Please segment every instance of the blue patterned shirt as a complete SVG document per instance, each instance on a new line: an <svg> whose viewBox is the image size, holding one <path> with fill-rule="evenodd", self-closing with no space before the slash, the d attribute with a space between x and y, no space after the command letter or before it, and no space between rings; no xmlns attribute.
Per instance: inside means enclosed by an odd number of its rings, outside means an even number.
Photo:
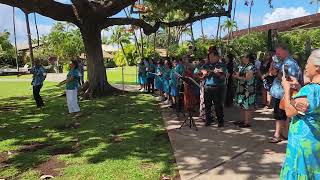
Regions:
<svg viewBox="0 0 320 180"><path fill-rule="evenodd" d="M209 73L205 81L205 86L224 86L226 83L225 78L222 78L218 76L213 73ZM223 74L227 74L227 69L224 63L218 62L216 63L209 63L204 65L203 68L203 69L208 70L214 70L216 68L220 69L220 67L223 71Z"/></svg>
<svg viewBox="0 0 320 180"><path fill-rule="evenodd" d="M278 60L274 61L274 67L280 72L278 73L282 73L282 71L284 64L288 66L288 70L289 76L295 77L300 83L302 86L303 84L303 75L301 70L299 66L295 60L290 56L289 56L282 62ZM273 82L272 86L270 90L270 95L275 98L278 99L282 99L284 95L284 91L282 86L281 83L281 78L280 80L278 76Z"/></svg>
<svg viewBox="0 0 320 180"><path fill-rule="evenodd" d="M31 73L33 74L32 81L32 83L30 83L34 86L37 86L42 85L44 80L45 80L46 73L45 69L41 66L36 66L31 69Z"/></svg>

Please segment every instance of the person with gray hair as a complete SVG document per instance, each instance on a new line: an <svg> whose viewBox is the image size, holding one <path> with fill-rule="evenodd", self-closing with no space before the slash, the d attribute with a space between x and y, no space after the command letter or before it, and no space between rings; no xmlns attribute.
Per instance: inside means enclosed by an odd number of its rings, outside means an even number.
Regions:
<svg viewBox="0 0 320 180"><path fill-rule="evenodd" d="M305 75L310 79L310 83L301 88L301 87L297 79L293 77L288 78L284 77L282 79L282 86L284 90L285 110L287 116L292 119L290 125L287 149L286 154L286 158L280 175L280 179L320 179L320 105L320 48L311 53L306 65ZM299 91L295 96L291 96L293 89L301 89Z"/></svg>

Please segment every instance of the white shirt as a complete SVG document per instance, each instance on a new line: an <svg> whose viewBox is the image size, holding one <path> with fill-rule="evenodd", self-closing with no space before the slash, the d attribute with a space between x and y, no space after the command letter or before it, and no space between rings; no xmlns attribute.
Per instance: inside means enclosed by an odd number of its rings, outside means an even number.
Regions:
<svg viewBox="0 0 320 180"><path fill-rule="evenodd" d="M258 58L255 62L255 66L256 70L260 70L261 64L261 62Z"/></svg>

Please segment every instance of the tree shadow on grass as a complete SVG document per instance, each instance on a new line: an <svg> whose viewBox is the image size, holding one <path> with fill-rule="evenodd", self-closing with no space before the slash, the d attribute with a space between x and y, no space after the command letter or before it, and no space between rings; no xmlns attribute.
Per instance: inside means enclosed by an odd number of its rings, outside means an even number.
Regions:
<svg viewBox="0 0 320 180"><path fill-rule="evenodd" d="M32 98L21 98L13 97L0 99L0 109L3 107L13 107L10 111L4 110L0 112L0 152L10 152L11 154L7 161L1 163L10 165L9 169L4 168L0 170L0 178L14 178L27 176L25 173L33 170L42 163L46 162L50 157L61 154L61 158L68 163L66 177L98 177L102 175L106 177L129 177L139 177L151 179L157 179L163 174L174 175L175 166L171 146L164 128L162 119L154 101L151 100L151 96L133 93L80 102L82 112L82 116L75 119L65 115L67 109L65 99L65 97L60 97L62 92L60 88L53 87L42 91L46 107L41 111L36 109ZM95 174L92 166L88 167L95 164L107 168L105 173L110 172L114 172L110 176L106 174ZM41 145L31 150L21 151L24 147L33 146L36 142ZM114 136L118 137L122 140L116 143L111 141ZM123 175L117 168L122 169L130 174ZM73 126L76 122L77 126ZM79 171L75 171L78 167Z"/></svg>

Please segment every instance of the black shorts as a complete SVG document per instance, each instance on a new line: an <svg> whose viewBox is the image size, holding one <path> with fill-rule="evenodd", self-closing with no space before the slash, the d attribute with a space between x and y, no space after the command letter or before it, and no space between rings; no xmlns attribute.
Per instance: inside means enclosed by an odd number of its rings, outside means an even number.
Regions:
<svg viewBox="0 0 320 180"><path fill-rule="evenodd" d="M280 99L278 99L274 98L274 111L273 115L275 120L279 120L286 121L287 118L285 110L280 109L279 107L280 103Z"/></svg>

